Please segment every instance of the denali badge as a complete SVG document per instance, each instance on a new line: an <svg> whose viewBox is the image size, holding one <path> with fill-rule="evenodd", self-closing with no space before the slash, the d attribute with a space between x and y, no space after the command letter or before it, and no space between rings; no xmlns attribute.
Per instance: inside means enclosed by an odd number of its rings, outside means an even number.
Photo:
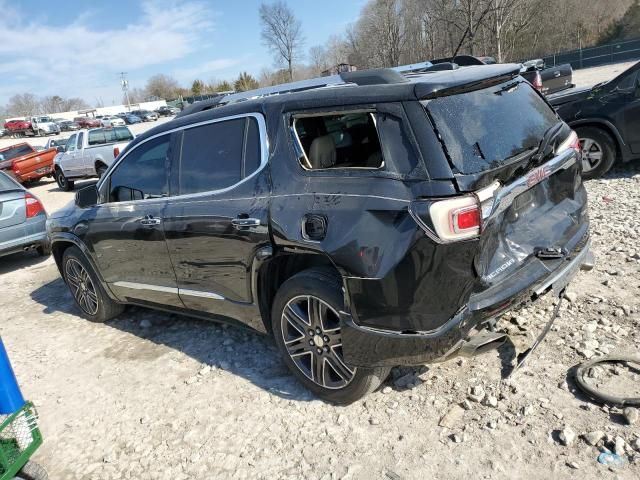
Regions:
<svg viewBox="0 0 640 480"><path fill-rule="evenodd" d="M543 180L548 177L551 173L549 167L545 165L538 168L529 173L527 177L527 187L531 187L535 185Z"/></svg>
<svg viewBox="0 0 640 480"><path fill-rule="evenodd" d="M490 280L492 279L504 271L513 264L515 263L515 259L511 258L501 265L494 271L490 273L486 276L486 279Z"/></svg>

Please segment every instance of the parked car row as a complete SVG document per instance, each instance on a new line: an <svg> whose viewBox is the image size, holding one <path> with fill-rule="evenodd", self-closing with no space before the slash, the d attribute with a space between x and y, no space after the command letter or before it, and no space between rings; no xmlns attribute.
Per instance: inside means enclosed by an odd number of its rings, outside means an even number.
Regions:
<svg viewBox="0 0 640 480"><path fill-rule="evenodd" d="M6 121L3 127L6 132L4 133L13 137L42 136L60 134L60 128L49 116L33 116L26 119L14 119Z"/></svg>

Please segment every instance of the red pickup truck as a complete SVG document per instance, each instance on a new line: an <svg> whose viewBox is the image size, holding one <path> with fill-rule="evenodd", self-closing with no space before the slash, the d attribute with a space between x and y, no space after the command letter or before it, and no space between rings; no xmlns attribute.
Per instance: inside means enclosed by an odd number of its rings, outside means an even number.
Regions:
<svg viewBox="0 0 640 480"><path fill-rule="evenodd" d="M54 158L58 152L56 147L41 151L37 151L29 143L20 143L6 148L0 149L0 170L3 170L15 178L22 183L29 181L37 180L45 176L51 176L53 172Z"/></svg>

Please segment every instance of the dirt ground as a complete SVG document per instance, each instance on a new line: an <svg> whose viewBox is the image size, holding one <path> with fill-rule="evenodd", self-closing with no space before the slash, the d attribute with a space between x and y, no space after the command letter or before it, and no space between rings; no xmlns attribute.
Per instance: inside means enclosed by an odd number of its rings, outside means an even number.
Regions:
<svg viewBox="0 0 640 480"><path fill-rule="evenodd" d="M0 259L0 330L25 396L36 403L45 440L35 459L47 468L52 479L208 479L212 478L399 479L452 478L535 479L640 479L640 423L629 424L621 410L595 404L577 391L571 373L586 358L612 353L638 354L640 338L640 161L612 171L605 179L588 182L593 244L598 263L592 272L580 272L572 284L552 330L525 368L508 381L501 379L505 350L420 368L395 368L383 388L349 407L335 407L316 400L291 377L270 339L244 330L132 307L117 319L101 326L82 320L52 260L23 253ZM551 313L553 297L502 317L499 326L509 332L520 346L531 343ZM640 378L637 373L618 368L593 372L593 382L633 393ZM73 199L73 192L60 192L53 181L43 181L32 189L51 212ZM605 449L616 449L624 463L616 467L597 463L598 454Z"/></svg>

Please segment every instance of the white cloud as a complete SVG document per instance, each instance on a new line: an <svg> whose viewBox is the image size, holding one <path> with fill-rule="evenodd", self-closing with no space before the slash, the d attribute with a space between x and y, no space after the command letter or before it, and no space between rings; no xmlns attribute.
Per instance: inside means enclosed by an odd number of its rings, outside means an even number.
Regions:
<svg viewBox="0 0 640 480"><path fill-rule="evenodd" d="M111 29L94 31L86 27L93 15L89 12L78 16L68 24L60 27L48 25L41 20L35 21L20 15L0 0L0 9L3 13L3 18L0 22L0 56L3 60L0 64L0 104L5 103L10 94L29 91L39 95L58 94L65 96L81 96L91 103L96 97L106 95L105 101L110 102L112 96L120 98L117 73L125 70L133 77L139 69L178 60L202 48L203 42L214 27L215 15L206 3L188 1L176 7L175 3L145 1L142 5L143 14L136 20L125 25L116 25ZM199 68L224 68L232 65L233 60L220 59L208 62ZM15 82L17 75L26 76L26 80Z"/></svg>

